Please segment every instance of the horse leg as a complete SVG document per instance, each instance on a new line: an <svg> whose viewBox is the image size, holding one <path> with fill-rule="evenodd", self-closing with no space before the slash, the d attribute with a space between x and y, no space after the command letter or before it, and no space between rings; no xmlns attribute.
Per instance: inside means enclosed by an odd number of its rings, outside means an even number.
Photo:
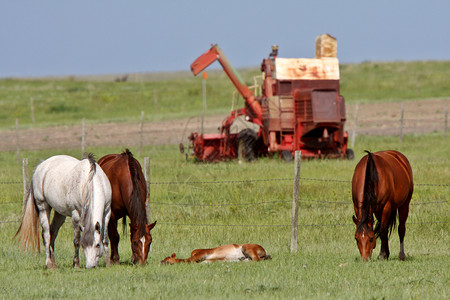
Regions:
<svg viewBox="0 0 450 300"><path fill-rule="evenodd" d="M118 246L120 239L120 237L117 230L117 221L113 213L111 213L109 222L108 227L108 233L110 241L111 247L111 259L113 264L118 264L120 263L120 259L118 251Z"/></svg>
<svg viewBox="0 0 450 300"><path fill-rule="evenodd" d="M79 254L80 242L81 234L80 221L80 217L77 211L73 211L72 214L72 223L74 234L74 247L75 253L74 251L73 267L75 268L79 268Z"/></svg>
<svg viewBox="0 0 450 300"><path fill-rule="evenodd" d="M52 253L51 259L52 263L56 266L54 254L55 250L54 244L60 228L64 222L66 217L62 215L55 211L54 214L52 222L50 226L50 243L51 255Z"/></svg>
<svg viewBox="0 0 450 300"><path fill-rule="evenodd" d="M39 212L39 217L42 228L42 236L46 254L46 264L47 268L52 269L57 267L53 260L52 259L53 255L53 251L50 246L51 235L50 234L50 226L49 222L51 210L51 207L44 201L39 201L39 204L37 205Z"/></svg>
<svg viewBox="0 0 450 300"><path fill-rule="evenodd" d="M255 248L248 245L243 245L242 247L242 251L245 257L245 258L249 258L253 261L260 261L261 259L258 254L257 248L256 250Z"/></svg>
<svg viewBox="0 0 450 300"><path fill-rule="evenodd" d="M103 244L105 255L105 262L106 266L110 266L109 247L108 231L107 224L109 224L110 216L110 211L108 211L105 215L104 219L103 234Z"/></svg>
<svg viewBox="0 0 450 300"><path fill-rule="evenodd" d="M391 209L389 204L386 204L383 210L383 212L381 218L381 222L379 235L381 242L381 246L379 258L382 259L388 259L390 254L389 248L388 241L389 222L391 213Z"/></svg>
<svg viewBox="0 0 450 300"><path fill-rule="evenodd" d="M404 252L404 238L406 230L406 226L405 225L409 212L409 207L408 205L404 205L398 209L399 217L399 224L398 231L400 243L400 247L399 258L402 261L404 261L406 256Z"/></svg>

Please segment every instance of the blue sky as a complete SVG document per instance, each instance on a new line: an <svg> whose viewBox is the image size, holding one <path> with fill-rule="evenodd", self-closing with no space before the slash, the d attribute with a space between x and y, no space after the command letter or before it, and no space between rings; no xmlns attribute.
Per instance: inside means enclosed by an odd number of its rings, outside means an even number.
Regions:
<svg viewBox="0 0 450 300"><path fill-rule="evenodd" d="M450 60L450 1L438 1L434 0L386 1L277 0L261 0L257 1L237 0L218 1L210 0L173 1L169 0L125 1L97 1L93 0L63 1L16 1L0 0L0 77L28 77L70 75L118 74L137 72L165 72L189 70L190 63L209 48L212 43L218 43L233 65L238 68L257 66L269 53L272 44L279 44L279 57L314 57L314 39L320 33L328 33L338 38L338 57L341 63L356 63L364 61L429 60Z"/></svg>

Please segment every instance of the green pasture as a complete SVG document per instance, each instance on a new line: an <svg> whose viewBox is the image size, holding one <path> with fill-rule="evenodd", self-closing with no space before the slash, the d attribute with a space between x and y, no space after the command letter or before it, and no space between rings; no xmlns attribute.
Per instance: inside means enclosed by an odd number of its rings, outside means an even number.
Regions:
<svg viewBox="0 0 450 300"><path fill-rule="evenodd" d="M140 157L137 149L130 149L142 164L145 156L151 159L151 219L159 221L153 231L152 252L145 267L130 264L131 251L128 231L122 238L120 244L121 264L106 269L103 258L99 267L92 270L72 269L73 248L71 223L63 225L56 242L56 262L60 267L56 270L45 270L45 254L22 252L12 238L19 225L22 195L22 166L17 164L15 152L0 152L0 292L2 298L51 298L210 299L222 298L237 299L251 298L276 299L448 299L450 295L450 235L449 231L450 155L450 140L442 138L442 132L423 135L406 135L400 145L398 137L359 137L355 147L355 160L304 160L301 165L298 253L290 253L293 165L277 159L261 159L252 163L237 163L201 164L186 162L175 146L145 147ZM375 151L386 149L397 149L408 157L412 166L416 185L410 210L405 241L406 262L398 259L399 243L396 230L390 240L391 258L387 261L378 261L379 242L371 262L360 262L354 235L350 182L355 165L363 155L365 149ZM179 257L187 257L194 248L213 247L229 243L260 243L272 257L270 261L242 263L221 263L163 266L158 262L175 251ZM60 152L47 150L20 153L29 160L29 174L39 162ZM123 148L88 148L98 157L123 150ZM79 149L63 152L78 157Z"/></svg>
<svg viewBox="0 0 450 300"><path fill-rule="evenodd" d="M18 118L20 128L38 127L57 125L80 124L82 118L92 123L139 121L141 117L141 112L145 111L145 120L150 121L198 116L202 109L202 76L195 77L187 71L171 75L165 74L148 76L144 74L130 75L128 82L101 81L102 77L82 78L75 77L54 79L0 79L0 129L13 129ZM397 62L384 63L367 62L359 64L344 64L340 66L341 80L341 93L346 99L347 103L394 101L408 101L446 97L450 96L450 60L449 61ZM232 104L232 96L235 89L223 70L208 70L209 78L207 82L207 114L228 113ZM249 86L254 84L254 76L261 75L259 68L238 70ZM244 106L241 99L235 108Z"/></svg>
<svg viewBox="0 0 450 300"><path fill-rule="evenodd" d="M129 231L122 235L120 245L121 265L106 268L103 260L95 270L72 269L73 237L70 221L62 227L55 246L57 270L46 270L44 253L23 253L13 237L19 225L22 207L22 166L16 162L16 152L0 152L0 297L11 299L29 298L198 299L223 298L304 299L450 299L450 203L450 142L439 132L426 135L405 135L401 144L398 137L359 136L354 148L356 160L304 160L301 166L298 253L290 254L290 243L292 214L293 164L273 158L264 158L251 163L226 162L217 164L201 164L186 161L175 146L145 146L140 156L136 147L130 149L142 165L145 157L151 157L151 219L158 222L153 232L152 252L145 267L131 265ZM202 108L201 78L185 73L146 76L129 76L129 81L120 83L75 77L51 79L0 79L0 131L14 128L16 118L21 128L79 124L81 119L94 123L139 121L143 110L147 121L163 120L198 116ZM416 184L407 225L405 242L406 262L398 261L399 241L394 231L390 241L391 258L387 261L378 261L379 242L371 262L361 263L355 241L350 183L354 168L366 149L372 151L395 149L404 153L410 160ZM450 97L450 62L423 62L366 63L341 65L341 92L349 103L399 101ZM180 257L187 257L193 249L218 246L229 243L259 243L274 259L257 263L221 263L163 266L158 263L174 251ZM235 89L221 70L212 70L207 81L208 114L227 113L231 107L232 94ZM59 153L80 157L80 149L62 150L21 151L20 156L29 160L29 176L42 160ZM98 157L123 151L123 147L88 147L85 151L94 153ZM248 85L254 85L253 76L260 75L258 69L239 70ZM32 122L31 97L35 121Z"/></svg>

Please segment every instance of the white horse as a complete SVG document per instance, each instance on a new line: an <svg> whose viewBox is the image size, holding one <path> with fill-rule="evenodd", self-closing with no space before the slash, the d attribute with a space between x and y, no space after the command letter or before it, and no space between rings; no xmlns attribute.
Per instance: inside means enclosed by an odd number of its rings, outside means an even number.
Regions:
<svg viewBox="0 0 450 300"><path fill-rule="evenodd" d="M54 253L54 245L59 229L64 222L66 217L71 217L74 234L74 241L75 255L73 261L73 267L79 268L79 257L80 237L86 260L86 268L96 267L103 252L103 247L105 252L105 261L108 266L110 262L109 257L107 227L110 218L111 198L111 186L107 177L101 168L95 161L91 153L87 158L80 161L70 156L62 155L53 156L38 165L32 178L30 190L23 209L23 218L17 233L23 249L27 250L31 248L40 250L38 217L42 227L42 235L46 253L46 267L51 268L56 268ZM51 224L49 223L50 215L52 208L55 212Z"/></svg>

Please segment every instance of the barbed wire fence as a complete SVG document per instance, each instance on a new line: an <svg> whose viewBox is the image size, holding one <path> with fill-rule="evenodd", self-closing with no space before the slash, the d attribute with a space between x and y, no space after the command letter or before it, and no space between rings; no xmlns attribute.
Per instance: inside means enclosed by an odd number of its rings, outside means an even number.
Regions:
<svg viewBox="0 0 450 300"><path fill-rule="evenodd" d="M300 151L297 151L294 167L294 176L285 178L275 178L236 180L204 181L189 181L185 182L175 181L151 181L150 174L150 160L148 157L144 158L144 171L147 183L148 198L147 209L147 217L150 222L151 211L151 207L159 206L174 207L205 207L214 208L231 206L245 209L250 206L259 206L273 204L287 204L292 203L292 220L291 224L223 224L210 222L206 223L161 222L157 223L162 226L195 227L266 227L291 229L291 252L295 253L297 250L297 231L299 227L342 227L354 225L351 223L298 223L299 220L298 213L300 203L306 204L325 205L352 206L352 200L348 199L345 201L333 201L321 199L306 198L301 196L299 189L302 183L311 182L342 184L351 185L351 180L310 178L300 177L300 168L301 164ZM188 185L213 185L258 184L262 184L269 182L293 182L293 192L292 200L268 199L261 201L254 201L239 203L230 202L213 204L178 202L170 202L158 201L151 198L151 190L155 187L159 186ZM14 205L23 204L27 198L29 184L28 173L28 159L24 158L22 166L23 181L0 181L0 186L5 185L12 185L23 186L22 200L0 202L0 210L3 205ZM411 202L410 206L435 205L444 205L449 204L448 193L444 192L444 199L429 201L424 200ZM435 188L446 190L450 189L450 184L422 183L416 183L414 187L423 188ZM417 222L409 222L406 224L449 224L449 237L450 235L450 214L448 220L428 220ZM20 223L20 220L0 220L0 224Z"/></svg>

